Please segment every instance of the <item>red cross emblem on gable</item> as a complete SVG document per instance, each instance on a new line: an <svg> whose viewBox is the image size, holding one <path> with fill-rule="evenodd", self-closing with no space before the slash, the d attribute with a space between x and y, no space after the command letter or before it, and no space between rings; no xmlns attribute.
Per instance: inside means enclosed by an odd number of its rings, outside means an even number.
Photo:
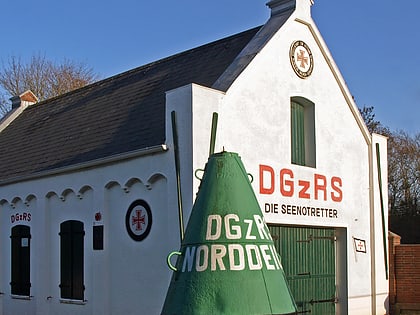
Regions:
<svg viewBox="0 0 420 315"><path fill-rule="evenodd" d="M292 43L290 50L290 59L292 67L295 72L300 78L304 79L308 77L312 74L313 68L313 56L311 51L309 47L305 42L299 40Z"/></svg>
<svg viewBox="0 0 420 315"><path fill-rule="evenodd" d="M300 62L300 66L301 68L305 68L305 67L308 63L308 57L305 57L306 51L304 50L299 50L299 51L297 55L297 61Z"/></svg>

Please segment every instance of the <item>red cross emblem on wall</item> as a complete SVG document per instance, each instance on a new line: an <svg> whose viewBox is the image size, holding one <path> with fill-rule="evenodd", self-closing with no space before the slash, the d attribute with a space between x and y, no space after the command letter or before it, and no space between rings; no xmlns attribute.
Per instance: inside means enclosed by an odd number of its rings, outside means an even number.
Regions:
<svg viewBox="0 0 420 315"><path fill-rule="evenodd" d="M150 207L146 201L140 199L133 202L129 207L126 213L125 219L125 223L127 231L129 235L133 240L137 241L141 241L147 237L151 229L152 223L152 212Z"/></svg>
<svg viewBox="0 0 420 315"><path fill-rule="evenodd" d="M143 217L141 214L142 210L136 210L134 216L132 216L132 227L133 225L136 231L141 231L142 229L142 223L144 226L145 222L145 218L144 214Z"/></svg>

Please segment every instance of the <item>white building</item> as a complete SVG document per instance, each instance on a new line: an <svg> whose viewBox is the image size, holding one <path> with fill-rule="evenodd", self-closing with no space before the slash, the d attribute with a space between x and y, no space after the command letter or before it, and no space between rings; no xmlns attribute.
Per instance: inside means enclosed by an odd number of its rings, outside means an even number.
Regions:
<svg viewBox="0 0 420 315"><path fill-rule="evenodd" d="M300 312L311 310L313 314L386 314L388 289L387 272L387 165L386 138L369 133L341 75L310 14L312 0L275 0L268 2L272 15L265 25L143 66L47 101L36 103L30 92L22 94L12 112L0 122L0 314L160 314L172 272L166 264L167 255L180 247L175 163L171 115L175 111L179 144L181 185L185 225L199 185L193 172L204 167L208 157L212 112L219 114L216 149L238 152L248 172L254 176L253 186L282 258L283 265Z"/></svg>

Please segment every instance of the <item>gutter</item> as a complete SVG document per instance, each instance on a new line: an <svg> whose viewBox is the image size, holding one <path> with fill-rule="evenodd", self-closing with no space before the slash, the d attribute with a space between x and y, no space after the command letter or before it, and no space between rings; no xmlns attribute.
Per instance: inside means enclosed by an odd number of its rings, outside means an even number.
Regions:
<svg viewBox="0 0 420 315"><path fill-rule="evenodd" d="M372 145L368 145L369 167L369 184L370 190L369 188L370 202L370 261L371 273L370 271L371 277L371 314L376 314L376 262L375 251L376 247L375 234L375 219L374 190L374 186L373 161L373 152ZM373 140L371 137L371 141L373 144Z"/></svg>
<svg viewBox="0 0 420 315"><path fill-rule="evenodd" d="M19 182L37 179L41 178L55 175L68 173L90 168L101 166L113 163L136 158L142 156L165 152L169 150L166 144L156 145L157 146L148 147L133 151L125 153L118 154L102 158L80 163L75 164L67 166L44 171L34 173L21 176L15 177L0 181L0 187L3 186Z"/></svg>

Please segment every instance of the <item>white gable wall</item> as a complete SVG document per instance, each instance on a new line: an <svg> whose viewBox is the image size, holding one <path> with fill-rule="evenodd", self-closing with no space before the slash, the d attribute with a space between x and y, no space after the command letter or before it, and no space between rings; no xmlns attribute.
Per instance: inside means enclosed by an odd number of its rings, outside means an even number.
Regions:
<svg viewBox="0 0 420 315"><path fill-rule="evenodd" d="M354 238L365 240L368 248L379 235L372 236L370 212L371 207L370 184L370 138L344 83L312 21L295 20L295 14L290 19L255 58L234 83L223 98L219 112L220 118L216 146L218 150L234 151L239 153L247 170L254 176L253 186L264 213L267 205L276 205L278 213L266 212L265 217L268 223L289 224L303 226L329 226L346 230L346 235L338 240L338 246L346 248L347 261L338 261L338 269L347 267L347 275L340 275L347 284L341 286L338 309L348 309L349 314L365 314L373 308L372 304L376 302L379 315L384 313L384 303L386 296L380 295L373 303L370 295L379 293L373 286L370 270L375 269L369 247L367 253L354 252ZM291 164L290 115L290 98L300 96L308 99L315 104L316 162L316 168L306 167ZM303 40L311 49L314 60L314 70L309 78L301 79L294 73L289 60L289 48L294 40ZM281 213L281 206L294 205L336 210L337 216L302 216ZM260 193L260 186L270 186L266 173L262 178L259 173L260 164L271 167L275 174L275 188L273 193L266 194ZM293 197L283 196L280 190L280 172L283 168L294 174L285 179L293 181L294 189ZM299 180L310 182L309 197L299 198ZM326 196L321 188L316 195L315 185L321 184L324 177L327 184ZM331 194L342 196L339 201L332 200ZM385 281L381 283L382 292L387 292ZM332 183L333 179L342 181ZM348 299L348 305L342 301ZM383 263L376 261L378 265Z"/></svg>

